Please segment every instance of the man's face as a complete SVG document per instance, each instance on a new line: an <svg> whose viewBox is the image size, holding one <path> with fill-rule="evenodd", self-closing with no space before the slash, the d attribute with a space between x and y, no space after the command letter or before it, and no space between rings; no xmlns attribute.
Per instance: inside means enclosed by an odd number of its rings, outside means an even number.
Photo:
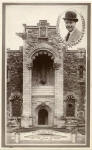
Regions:
<svg viewBox="0 0 92 150"><path fill-rule="evenodd" d="M68 31L71 32L74 30L76 24L77 23L71 20L65 20L65 25Z"/></svg>

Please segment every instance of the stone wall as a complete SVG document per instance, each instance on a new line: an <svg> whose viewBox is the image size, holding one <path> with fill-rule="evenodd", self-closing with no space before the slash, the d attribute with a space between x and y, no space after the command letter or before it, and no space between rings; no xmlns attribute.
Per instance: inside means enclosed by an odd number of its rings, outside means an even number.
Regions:
<svg viewBox="0 0 92 150"><path fill-rule="evenodd" d="M85 104L87 99L85 98L86 96L86 88L85 90L86 83L86 51L84 50L80 51L82 50L77 50L75 51L66 51L64 54L64 100L68 99L67 98L67 96L71 95L75 97L76 103L76 118L79 118L80 111L81 112L84 114L82 115L85 119ZM80 68L79 70L80 65L83 66L83 77L80 77Z"/></svg>
<svg viewBox="0 0 92 150"><path fill-rule="evenodd" d="M72 52L68 51L64 53L63 60L64 58L63 65L64 65L63 68L64 78L63 82L64 88L64 100L66 99L68 95L73 95L77 101L77 111L84 111L85 109L85 101L86 93L85 95L86 78L85 73L86 75L86 71L84 68L83 76L82 80L79 76L79 66L82 65L86 68L86 64L85 57L86 54L84 50L82 58L80 57L81 53L82 52L76 51L78 52ZM17 90L22 93L22 88L23 72L22 68L23 64L23 58L22 51L14 51L10 50L9 52L8 50L8 65L7 65L9 73L8 77L8 81L7 84L8 90L7 95L9 100L11 93ZM35 98L32 98L32 102L34 107L38 104L36 103L35 102ZM42 100L38 98L37 100L39 103L43 102L43 98ZM50 102L54 103L54 99L53 102L52 101ZM60 78L59 75L58 78Z"/></svg>
<svg viewBox="0 0 92 150"><path fill-rule="evenodd" d="M22 95L23 89L23 51L21 50L7 50L7 90L8 88L7 96L8 100L12 92L16 92L17 91L21 93Z"/></svg>

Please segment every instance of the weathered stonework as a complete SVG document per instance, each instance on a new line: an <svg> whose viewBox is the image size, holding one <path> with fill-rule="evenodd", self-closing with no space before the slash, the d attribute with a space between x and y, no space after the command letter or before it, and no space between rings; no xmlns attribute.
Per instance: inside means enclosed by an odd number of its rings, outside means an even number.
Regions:
<svg viewBox="0 0 92 150"><path fill-rule="evenodd" d="M86 82L86 54L85 49L75 50L67 50L65 47L63 48L59 40L58 36L56 32L56 27L54 26L50 26L47 22L46 20L41 20L37 26L30 26L24 25L25 31L24 33L18 33L17 35L21 37L24 41L24 43L23 50L17 52L11 51L13 50L8 50L8 71L10 75L8 77L8 104L9 102L9 98L11 95L11 93L17 90L23 95L23 110L21 116L21 126L24 127L28 127L41 126L39 123L40 110L44 110L44 113L47 112L47 118L48 120L46 126L57 127L55 128L60 128L65 125L64 124L64 119L71 120L71 124L73 117L76 121L80 116L80 113L83 114L82 117L85 118L85 104L86 98L85 100L86 94L85 90ZM33 86L32 83L33 78L32 76L34 65L34 61L43 57L40 56L45 56L51 59L52 65L53 63L52 68L55 74L54 79L53 85L45 85L45 80L42 84L44 85L37 85ZM74 98L74 102L71 99L69 102L69 106L71 105L73 111L73 108L72 101L74 104L74 116L67 117L66 113L68 108L69 110L67 97L69 96ZM19 84L16 82L14 82L12 72L13 70L15 74L15 71L18 76L18 82L21 78L22 83L18 86L20 87L12 91L12 85L14 85L14 87L19 87L15 85ZM18 73L18 68L14 67L16 66L11 64L13 60L15 65L16 60L18 59L20 65L18 66L23 69L19 72ZM12 71L9 71L11 70L10 66L12 66ZM12 56L12 61L11 60L11 54ZM83 78L81 74L82 74L83 72ZM22 89L23 86L23 91Z"/></svg>

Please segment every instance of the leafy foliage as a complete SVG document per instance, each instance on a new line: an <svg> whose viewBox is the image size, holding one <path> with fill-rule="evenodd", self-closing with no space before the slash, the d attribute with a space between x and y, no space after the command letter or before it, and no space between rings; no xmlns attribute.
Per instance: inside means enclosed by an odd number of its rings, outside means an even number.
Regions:
<svg viewBox="0 0 92 150"><path fill-rule="evenodd" d="M13 53L10 52L8 55L8 57L7 64L8 64L7 68L9 77L8 76L9 80L9 83L8 84L12 86L11 89L12 87L15 88L15 90L17 90L21 92L22 92L23 78L23 58L22 53L17 53L19 52Z"/></svg>

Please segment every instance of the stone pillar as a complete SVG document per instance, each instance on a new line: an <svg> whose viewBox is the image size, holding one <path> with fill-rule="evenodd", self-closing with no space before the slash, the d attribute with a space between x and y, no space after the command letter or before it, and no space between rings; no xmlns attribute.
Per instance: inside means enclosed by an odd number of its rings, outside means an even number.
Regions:
<svg viewBox="0 0 92 150"><path fill-rule="evenodd" d="M22 124L21 122L22 127L28 127L32 126L32 114L31 99L31 86L32 82L31 84L32 78L32 63L27 64L25 63L23 67L23 111L22 120Z"/></svg>
<svg viewBox="0 0 92 150"><path fill-rule="evenodd" d="M61 119L63 115L63 70L62 63L58 63L60 62L56 63L58 62L54 63L55 73L55 116L54 125L58 127L61 127L62 126Z"/></svg>
<svg viewBox="0 0 92 150"><path fill-rule="evenodd" d="M9 117L11 118L12 116L12 103L13 102L9 101L9 109L10 113Z"/></svg>

